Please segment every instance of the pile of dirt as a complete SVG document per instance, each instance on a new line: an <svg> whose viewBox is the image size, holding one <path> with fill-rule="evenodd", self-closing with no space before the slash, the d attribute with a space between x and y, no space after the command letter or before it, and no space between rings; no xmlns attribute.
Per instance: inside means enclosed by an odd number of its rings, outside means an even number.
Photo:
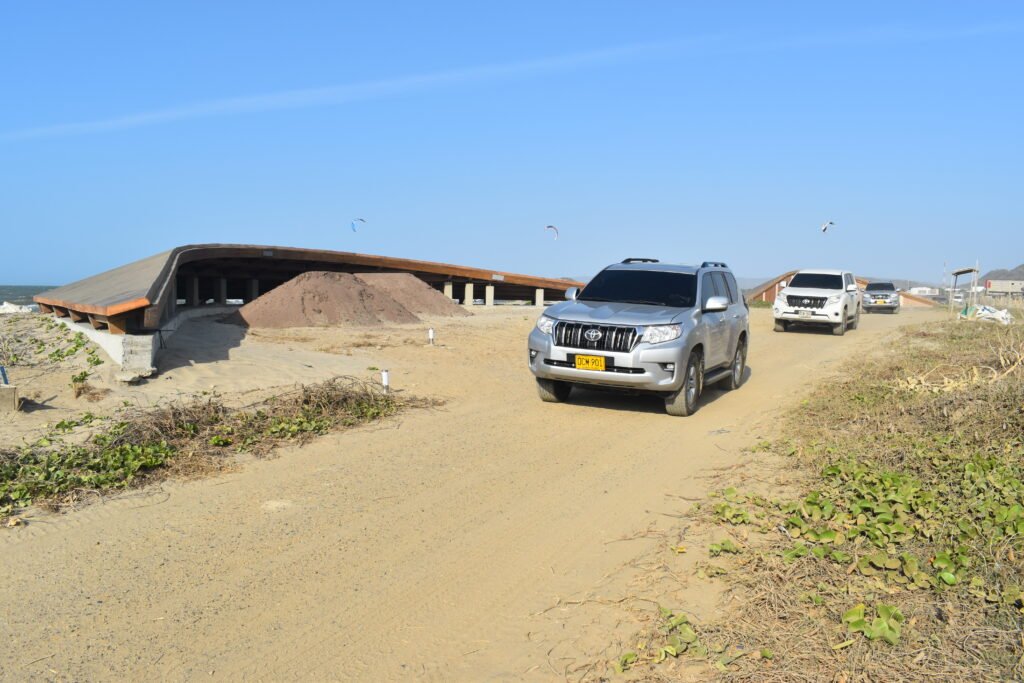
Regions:
<svg viewBox="0 0 1024 683"><path fill-rule="evenodd" d="M410 323L419 321L416 315L386 291L370 285L351 274L328 272L306 272L279 286L240 308L230 321L250 327L274 328L309 327L344 324L357 325L373 325L383 323Z"/></svg>
<svg viewBox="0 0 1024 683"><path fill-rule="evenodd" d="M410 273L364 273L355 276L367 285L382 291L401 303L407 309L416 315L455 316L466 316L470 315L464 308L440 292Z"/></svg>

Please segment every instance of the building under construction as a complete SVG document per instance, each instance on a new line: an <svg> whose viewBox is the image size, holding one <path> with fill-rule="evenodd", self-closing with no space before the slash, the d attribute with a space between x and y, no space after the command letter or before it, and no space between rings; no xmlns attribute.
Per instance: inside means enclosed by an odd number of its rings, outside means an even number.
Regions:
<svg viewBox="0 0 1024 683"><path fill-rule="evenodd" d="M531 276L457 265L345 252L256 245L207 244L182 246L34 296L40 310L77 323L121 365L138 371L151 368L162 335L171 333L186 319L221 312L226 306L244 304L300 274L313 271L356 273L384 272L409 273L465 305L492 305L497 301L522 301L543 306L545 299L561 297L568 288L581 284L570 280Z"/></svg>

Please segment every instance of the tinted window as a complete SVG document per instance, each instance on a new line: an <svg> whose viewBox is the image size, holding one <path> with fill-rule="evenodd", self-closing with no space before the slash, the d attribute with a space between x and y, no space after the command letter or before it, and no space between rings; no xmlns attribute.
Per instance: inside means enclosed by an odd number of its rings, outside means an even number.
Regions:
<svg viewBox="0 0 1024 683"><path fill-rule="evenodd" d="M724 296L729 299L730 303L735 303L736 301L728 287L723 273L715 270L712 275L719 296Z"/></svg>
<svg viewBox="0 0 1024 683"><path fill-rule="evenodd" d="M843 288L843 277L838 274L804 273L797 273L789 283L789 287L800 288L833 289L839 290Z"/></svg>
<svg viewBox="0 0 1024 683"><path fill-rule="evenodd" d="M578 300L644 304L684 308L694 307L696 298L696 278L694 274L655 271L624 269L606 269L595 276L579 295Z"/></svg>
<svg viewBox="0 0 1024 683"><path fill-rule="evenodd" d="M722 296L717 289L715 281L712 277L712 273L706 273L702 275L701 286L701 301L702 307L706 306L708 299L714 296Z"/></svg>
<svg viewBox="0 0 1024 683"><path fill-rule="evenodd" d="M870 283L866 286L866 291L895 291L895 288L893 284L888 282L876 282Z"/></svg>
<svg viewBox="0 0 1024 683"><path fill-rule="evenodd" d="M726 272L724 275L730 294L732 302L735 303L741 301L741 294L737 285L737 283L732 273Z"/></svg>

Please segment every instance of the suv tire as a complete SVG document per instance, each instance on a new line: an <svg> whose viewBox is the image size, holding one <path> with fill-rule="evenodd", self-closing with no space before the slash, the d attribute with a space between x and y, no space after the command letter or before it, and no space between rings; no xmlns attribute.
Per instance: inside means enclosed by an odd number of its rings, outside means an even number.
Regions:
<svg viewBox="0 0 1024 683"><path fill-rule="evenodd" d="M572 391L572 384L567 382L537 378L536 381L538 393L542 401L546 402L559 403L566 401L569 397Z"/></svg>
<svg viewBox="0 0 1024 683"><path fill-rule="evenodd" d="M856 313L852 322L849 326L849 329L855 330L859 327L860 310L858 309Z"/></svg>
<svg viewBox="0 0 1024 683"><path fill-rule="evenodd" d="M778 319L775 319L774 330L776 332L786 332L788 328L788 325L786 321Z"/></svg>
<svg viewBox="0 0 1024 683"><path fill-rule="evenodd" d="M692 415L697 409L699 399L703 388L704 370L703 354L698 351L693 351L689 356L684 376L683 386L677 391L665 397L665 410L670 415L682 417Z"/></svg>
<svg viewBox="0 0 1024 683"><path fill-rule="evenodd" d="M844 309L841 316L841 322L832 326L832 334L836 336L842 336L845 334L847 327L847 311Z"/></svg>
<svg viewBox="0 0 1024 683"><path fill-rule="evenodd" d="M736 351L730 369L731 371L727 379L721 383L721 386L727 390L734 390L739 388L743 382L743 377L746 367L745 363L747 351L747 345L745 337L738 340Z"/></svg>

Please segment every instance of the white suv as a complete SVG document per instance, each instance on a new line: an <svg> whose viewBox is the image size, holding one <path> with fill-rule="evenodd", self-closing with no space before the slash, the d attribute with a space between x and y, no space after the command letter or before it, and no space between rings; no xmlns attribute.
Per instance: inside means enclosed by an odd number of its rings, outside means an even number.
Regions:
<svg viewBox="0 0 1024 683"><path fill-rule="evenodd" d="M802 270L797 272L777 296L773 306L776 332L785 332L791 323L829 325L834 335L841 336L849 329L855 329L859 323L861 296L854 276L850 272L838 270Z"/></svg>

